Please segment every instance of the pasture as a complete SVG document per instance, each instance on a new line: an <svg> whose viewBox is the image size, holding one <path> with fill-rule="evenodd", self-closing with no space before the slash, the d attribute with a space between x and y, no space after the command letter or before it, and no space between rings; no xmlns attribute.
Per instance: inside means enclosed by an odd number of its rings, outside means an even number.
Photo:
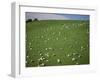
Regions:
<svg viewBox="0 0 100 80"><path fill-rule="evenodd" d="M26 23L26 61L26 67L37 67L54 66L62 66L67 65L65 66L72 65L83 65L88 64L90 63L89 58L89 21L87 20L41 20L39 21L34 21Z"/></svg>

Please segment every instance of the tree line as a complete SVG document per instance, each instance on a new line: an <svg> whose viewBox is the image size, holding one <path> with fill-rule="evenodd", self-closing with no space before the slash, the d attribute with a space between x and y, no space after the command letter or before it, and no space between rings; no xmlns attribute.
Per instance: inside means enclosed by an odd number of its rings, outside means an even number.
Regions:
<svg viewBox="0 0 100 80"><path fill-rule="evenodd" d="M36 17L34 20L30 19L26 20L26 23L34 21L38 21L38 19Z"/></svg>

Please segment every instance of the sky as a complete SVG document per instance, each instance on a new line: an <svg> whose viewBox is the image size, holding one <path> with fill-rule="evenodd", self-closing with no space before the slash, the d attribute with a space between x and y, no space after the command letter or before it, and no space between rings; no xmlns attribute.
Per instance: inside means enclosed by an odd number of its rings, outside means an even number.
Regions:
<svg viewBox="0 0 100 80"><path fill-rule="evenodd" d="M89 15L85 15L73 14L63 14L49 13L38 13L30 12L26 12L25 17L26 15L26 20L30 19L34 20L34 18L37 18L39 20L89 20Z"/></svg>

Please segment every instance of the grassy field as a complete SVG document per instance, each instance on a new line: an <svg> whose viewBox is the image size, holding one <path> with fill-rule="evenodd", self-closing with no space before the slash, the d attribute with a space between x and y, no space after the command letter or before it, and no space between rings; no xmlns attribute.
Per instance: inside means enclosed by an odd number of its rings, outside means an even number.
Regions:
<svg viewBox="0 0 100 80"><path fill-rule="evenodd" d="M89 64L89 21L73 20L43 20L39 21L34 21L26 23L26 67L34 67L41 66L39 67L46 66L54 66L71 65L76 65Z"/></svg>

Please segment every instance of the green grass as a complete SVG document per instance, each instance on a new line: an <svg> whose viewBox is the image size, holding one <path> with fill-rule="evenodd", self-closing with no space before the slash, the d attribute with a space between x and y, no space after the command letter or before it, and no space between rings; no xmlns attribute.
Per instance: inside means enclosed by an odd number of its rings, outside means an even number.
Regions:
<svg viewBox="0 0 100 80"><path fill-rule="evenodd" d="M76 65L89 64L89 21L70 20L42 20L40 21L35 21L26 23L26 67L46 66L53 66L70 65Z"/></svg>

